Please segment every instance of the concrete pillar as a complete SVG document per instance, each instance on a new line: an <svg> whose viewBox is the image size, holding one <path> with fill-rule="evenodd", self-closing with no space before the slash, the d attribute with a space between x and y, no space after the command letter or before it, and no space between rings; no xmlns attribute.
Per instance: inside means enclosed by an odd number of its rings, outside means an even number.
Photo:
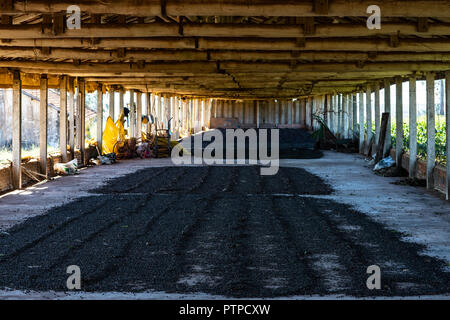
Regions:
<svg viewBox="0 0 450 320"><path fill-rule="evenodd" d="M362 153L363 153L364 142L365 136L364 123L364 94L363 92L359 92L359 152Z"/></svg>
<svg viewBox="0 0 450 320"><path fill-rule="evenodd" d="M67 125L68 121L67 114L67 93L68 77L63 75L60 82L60 128L59 132L60 136L60 151L62 158L63 163L68 162L67 147L68 142L67 135Z"/></svg>
<svg viewBox="0 0 450 320"><path fill-rule="evenodd" d="M44 175L48 176L47 167L47 139L48 117L48 82L47 75L41 75L40 80L40 172Z"/></svg>
<svg viewBox="0 0 450 320"><path fill-rule="evenodd" d="M20 73L19 71L13 71L13 98L12 105L12 128L13 126L12 135L12 179L13 185L15 189L22 189L22 181L21 162L22 158L21 149L22 136L21 132L22 126L22 85Z"/></svg>
<svg viewBox="0 0 450 320"><path fill-rule="evenodd" d="M403 140L404 136L403 129L403 108L402 81L402 77L396 77L396 163L398 168L401 168L403 148Z"/></svg>
<svg viewBox="0 0 450 320"><path fill-rule="evenodd" d="M69 126L68 141L70 148L71 154L71 158L72 160L74 155L75 141L75 119L74 114L75 116L74 85L74 78L69 78L68 85L68 108Z"/></svg>
<svg viewBox="0 0 450 320"><path fill-rule="evenodd" d="M113 88L110 88L109 93L109 118L110 116L112 120L115 121L115 92Z"/></svg>
<svg viewBox="0 0 450 320"><path fill-rule="evenodd" d="M446 99L445 98L446 103L446 107L445 111L446 117L446 153L447 157L446 168L446 199L450 201L450 144L450 71L447 71L445 75L445 79L446 87L445 91Z"/></svg>
<svg viewBox="0 0 450 320"><path fill-rule="evenodd" d="M367 130L365 149L365 153L370 156L369 154L368 154L370 150L370 146L372 142L373 135L372 126L372 103L371 98L372 88L369 84L367 87L366 96L366 132Z"/></svg>
<svg viewBox="0 0 450 320"><path fill-rule="evenodd" d="M416 173L417 151L417 113L416 90L416 78L411 76L409 83L409 129L410 133L409 138L410 136L409 147L410 151L409 160L409 177L414 178Z"/></svg>
<svg viewBox="0 0 450 320"><path fill-rule="evenodd" d="M384 149L383 154L384 156L388 156L390 153L392 143L391 130L391 121L392 117L391 106L391 97L390 82L387 78L386 80L385 78L384 83L385 103L384 112L389 113L389 120L387 126L386 133L386 137Z"/></svg>
<svg viewBox="0 0 450 320"><path fill-rule="evenodd" d="M102 145L103 125L103 88L101 84L97 86L97 131L96 129L97 135L97 144L99 152L102 154Z"/></svg>
<svg viewBox="0 0 450 320"><path fill-rule="evenodd" d="M137 118L136 125L136 129L135 136L137 139L141 139L142 135L142 94L141 92L137 92L137 98L136 96L137 104L136 102L137 108L136 116Z"/></svg>
<svg viewBox="0 0 450 320"><path fill-rule="evenodd" d="M435 75L432 73L427 73L426 77L427 87L427 189L434 189L434 178L433 173L435 165L435 110L434 87Z"/></svg>
<svg viewBox="0 0 450 320"><path fill-rule="evenodd" d="M380 84L377 82L374 87L375 93L375 120L375 142L376 150L378 150L378 145L380 134L381 119L380 102Z"/></svg>

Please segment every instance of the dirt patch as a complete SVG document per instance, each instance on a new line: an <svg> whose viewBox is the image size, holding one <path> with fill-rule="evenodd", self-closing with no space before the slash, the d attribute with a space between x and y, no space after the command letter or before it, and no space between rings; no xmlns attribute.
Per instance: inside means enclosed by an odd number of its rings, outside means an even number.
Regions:
<svg viewBox="0 0 450 320"><path fill-rule="evenodd" d="M401 240L402 234L387 229L346 205L327 199L310 198L304 194L329 194L333 190L319 178L303 170L294 168L282 168L277 176L261 177L256 166L229 167L179 167L147 169L124 177L112 180L96 194L51 210L48 214L30 219L0 235L0 288L66 291L66 267L77 264L82 270L82 290L93 292L119 291L124 292L140 292L150 290L184 293L201 292L232 297L270 297L312 294L343 294L360 296L377 295L394 296L448 293L450 289L450 277L443 269L445 262L421 255L422 247ZM382 273L382 290L371 291L366 288L367 266L380 265Z"/></svg>
<svg viewBox="0 0 450 320"><path fill-rule="evenodd" d="M403 179L398 181L392 182L392 184L397 185L405 185L419 187L426 187L426 180L414 178L406 178L408 179Z"/></svg>
<svg viewBox="0 0 450 320"><path fill-rule="evenodd" d="M193 189L192 193L207 194L219 192L229 192L243 194L296 194L327 195L332 193L332 188L319 177L311 174L305 170L298 168L280 167L277 176L260 176L260 166L203 166L201 167L169 167L145 169L121 178L112 179L104 186L90 192L107 194L114 193L184 193L188 190Z"/></svg>
<svg viewBox="0 0 450 320"><path fill-rule="evenodd" d="M393 167L389 167L391 168L384 168L373 172L377 175L385 177L406 177L408 176L408 172L405 169L401 168Z"/></svg>

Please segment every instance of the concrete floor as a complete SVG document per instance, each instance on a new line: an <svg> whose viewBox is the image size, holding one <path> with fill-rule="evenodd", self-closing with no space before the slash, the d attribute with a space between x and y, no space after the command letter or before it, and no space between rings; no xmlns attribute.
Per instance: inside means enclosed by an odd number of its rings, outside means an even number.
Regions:
<svg viewBox="0 0 450 320"><path fill-rule="evenodd" d="M394 185L390 183L400 178L387 178L374 175L362 156L326 152L324 158L309 160L281 160L281 166L301 167L323 178L337 190L333 195L315 197L331 199L351 205L391 229L401 232L405 240L425 245L427 249L422 254L440 258L450 264L450 203L440 199L436 194L426 192L424 188ZM134 160L124 161L115 165L90 168L82 171L79 175L59 178L49 182L39 184L21 191L15 191L0 197L0 232L7 232L7 228L28 218L43 213L52 206L57 206L87 195L87 191L98 187L110 178L128 174L149 166L165 166L172 165L170 159L159 159L157 160ZM57 293L49 292L45 293L10 291L0 292L0 299L11 299L39 298L48 299L78 299L89 298L93 299L128 298L185 299L220 298L201 294L189 295L177 295L160 292L153 292L138 294L127 294ZM293 299L320 298L312 296L306 297L288 297ZM421 297L423 298L441 298L450 299L450 296ZM352 226L342 226L350 230Z"/></svg>
<svg viewBox="0 0 450 320"><path fill-rule="evenodd" d="M285 166L302 167L312 173L321 177L333 186L336 191L334 195L324 197L351 205L389 228L403 233L403 239L428 246L425 254L442 259L448 263L450 272L450 202L441 199L439 194L432 192L427 192L426 188L397 185L391 183L402 179L377 176L370 169L367 161L360 155L326 152L324 158L311 160L282 160L281 165Z"/></svg>

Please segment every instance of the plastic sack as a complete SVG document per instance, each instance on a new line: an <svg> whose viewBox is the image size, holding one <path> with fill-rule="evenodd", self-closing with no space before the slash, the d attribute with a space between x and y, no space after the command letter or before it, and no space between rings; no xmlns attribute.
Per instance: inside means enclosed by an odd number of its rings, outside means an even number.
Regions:
<svg viewBox="0 0 450 320"><path fill-rule="evenodd" d="M71 161L66 163L58 163L54 165L54 172L60 175L72 175L77 173L78 172L78 168L77 159L75 159Z"/></svg>
<svg viewBox="0 0 450 320"><path fill-rule="evenodd" d="M113 152L114 147L118 140L119 136L119 129L114 123L111 117L108 117L106 123L102 139L102 154L108 154Z"/></svg>
<svg viewBox="0 0 450 320"><path fill-rule="evenodd" d="M108 117L103 134L102 141L102 154L107 155L116 152L118 146L123 146L123 142L125 141L125 130L123 126L123 112L115 124L110 116Z"/></svg>
<svg viewBox="0 0 450 320"><path fill-rule="evenodd" d="M379 161L375 166L373 170L376 171L386 168L389 168L395 166L395 161L389 156Z"/></svg>

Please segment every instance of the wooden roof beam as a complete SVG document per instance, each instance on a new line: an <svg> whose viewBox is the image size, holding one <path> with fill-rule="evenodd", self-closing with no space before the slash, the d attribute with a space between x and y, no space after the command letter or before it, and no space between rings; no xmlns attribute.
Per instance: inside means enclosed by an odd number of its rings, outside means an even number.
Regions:
<svg viewBox="0 0 450 320"><path fill-rule="evenodd" d="M0 47L29 47L40 48L44 47L55 48L72 48L109 49L127 48L146 49L187 49L210 50L232 50L253 51L257 50L270 51L343 51L368 52L450 52L450 39L399 39L399 46L391 46L389 39L307 39L304 45L300 45L295 39L277 39L269 38L264 40L244 39L195 38L176 38L172 39L168 38L163 39L159 38L133 39L122 38L112 39L2 39L0 43Z"/></svg>
<svg viewBox="0 0 450 320"><path fill-rule="evenodd" d="M381 30L369 30L365 24L316 24L313 33L305 29L304 25L237 24L183 24L183 37L219 37L232 38L239 37L266 38L295 38L304 37L308 38L357 37L365 37L395 34L399 33L403 36L446 36L450 34L450 24L444 23L438 23L428 24L426 29L418 27L417 23L383 23ZM180 29L179 24L169 23L130 24L124 25L116 24L96 24L91 23L83 25L81 29L70 29L55 34L50 32L42 33L42 26L37 24L5 25L0 25L0 39L7 39L13 35L13 39L30 39L101 38L138 38L161 37L180 37Z"/></svg>
<svg viewBox="0 0 450 320"><path fill-rule="evenodd" d="M450 5L448 1L442 0L402 0L392 1L370 0L334 0L330 3L326 12L315 7L316 1L301 1L275 0L271 1L263 0L254 0L250 6L246 1L233 0L225 1L217 0L204 1L198 0L165 0L163 7L160 0L146 1L123 0L125 1L113 0L105 2L101 1L79 0L77 4L83 12L88 12L94 14L124 14L136 16L264 16L268 17L277 16L301 17L306 16L349 16L362 17L367 16L366 10L371 5L379 5L384 17L435 17L446 18L450 17ZM30 13L59 12L64 11L74 3L70 1L24 0L15 0L13 8L1 8L1 13Z"/></svg>

